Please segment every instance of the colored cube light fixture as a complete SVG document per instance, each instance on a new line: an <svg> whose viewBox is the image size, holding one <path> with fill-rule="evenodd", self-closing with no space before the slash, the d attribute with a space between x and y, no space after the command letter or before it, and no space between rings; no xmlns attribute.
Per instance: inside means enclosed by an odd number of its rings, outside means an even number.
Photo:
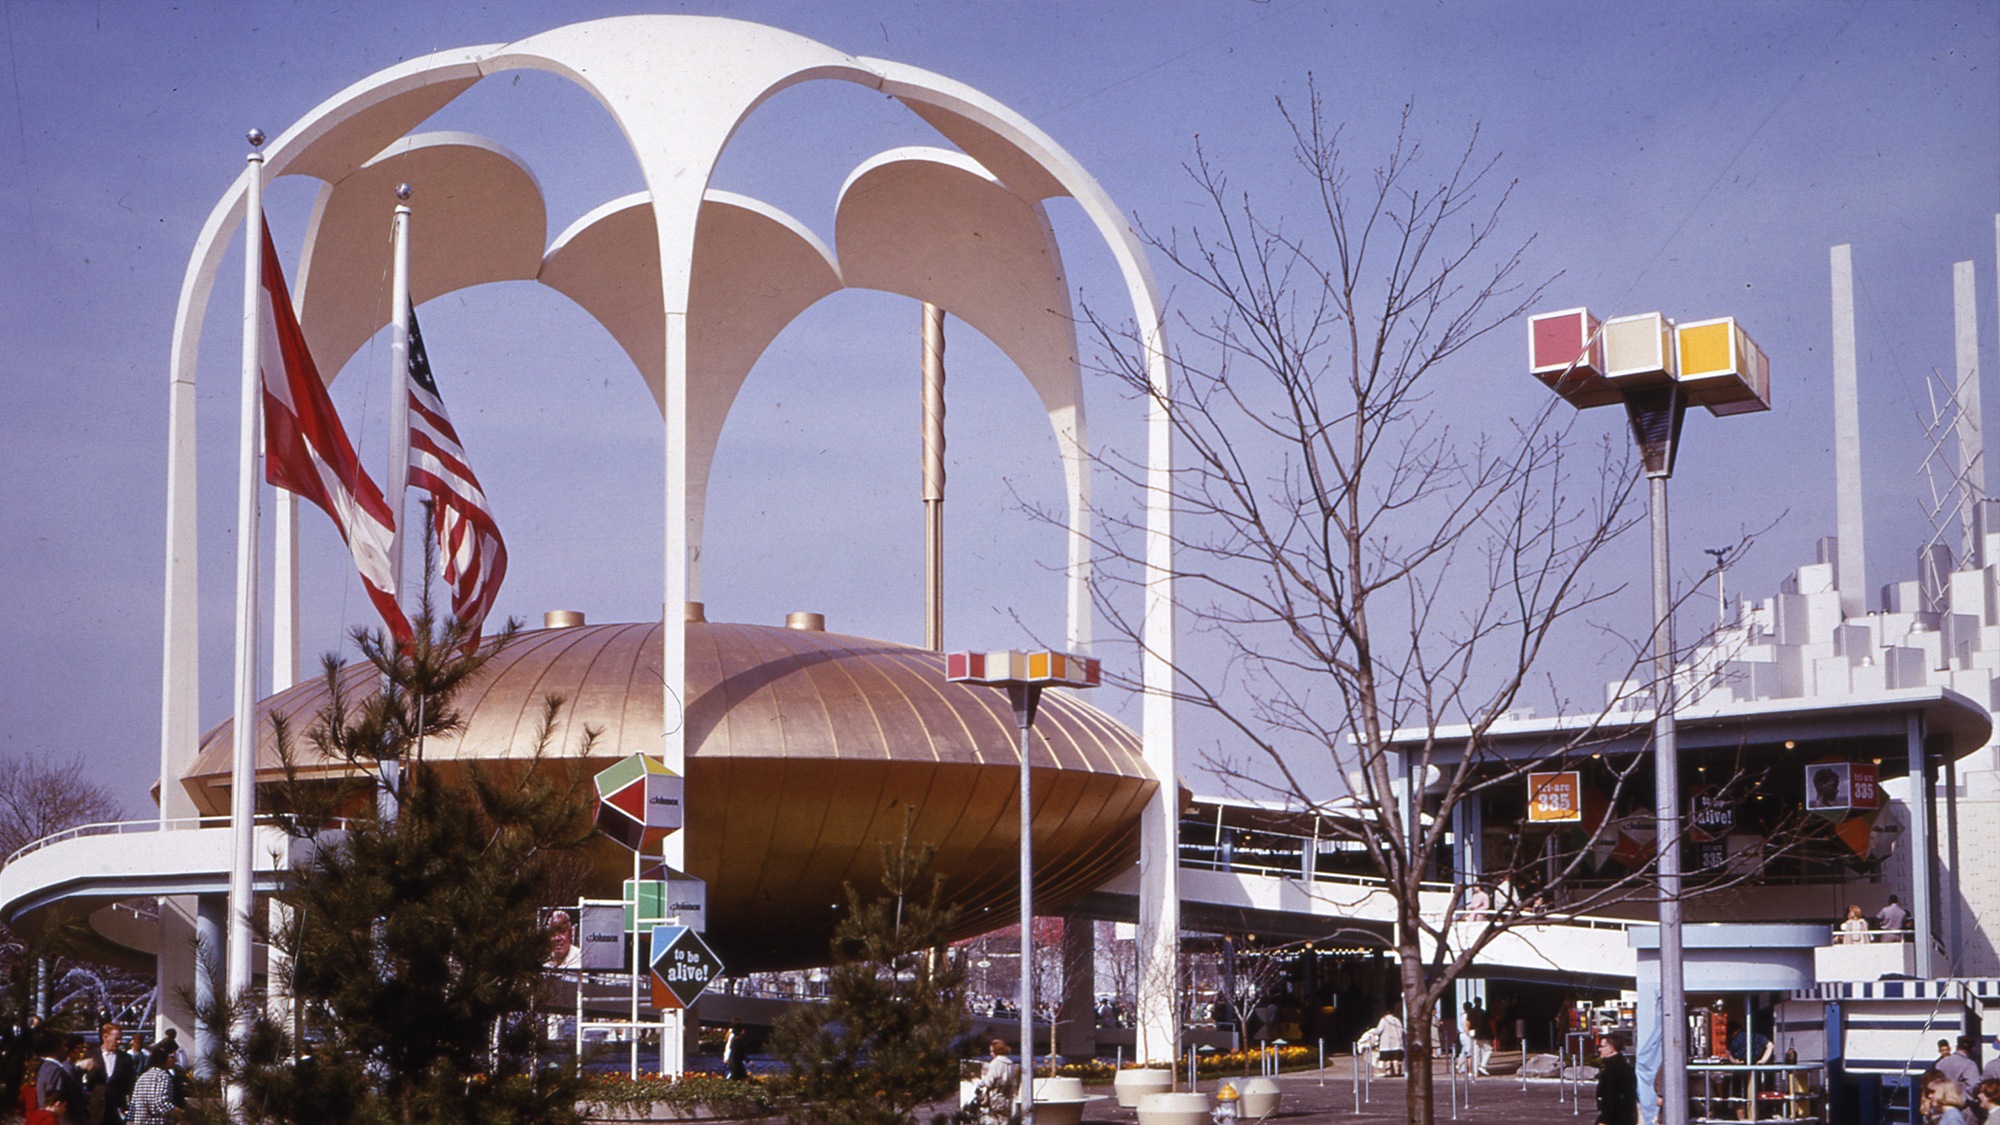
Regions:
<svg viewBox="0 0 2000 1125"><path fill-rule="evenodd" d="M1766 356L1732 316L1678 325L1657 312L1600 320L1584 307L1532 316L1529 320L1530 372L1576 408L1624 403L1649 476L1670 476L1685 406L1703 406L1719 417L1770 409L1769 363Z"/></svg>
<svg viewBox="0 0 2000 1125"><path fill-rule="evenodd" d="M594 780L599 799L598 825L607 836L639 854L654 849L669 835L683 826L684 779L659 761L643 754L633 754L596 774Z"/></svg>

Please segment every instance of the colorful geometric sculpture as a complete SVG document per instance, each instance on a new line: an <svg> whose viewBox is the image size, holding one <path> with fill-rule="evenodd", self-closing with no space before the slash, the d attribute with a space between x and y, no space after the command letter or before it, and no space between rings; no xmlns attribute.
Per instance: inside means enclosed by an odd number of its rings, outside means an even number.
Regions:
<svg viewBox="0 0 2000 1125"><path fill-rule="evenodd" d="M643 754L635 754L596 774L595 783L600 800L598 824L605 834L631 850L643 852L653 848L683 825L684 779L653 758Z"/></svg>

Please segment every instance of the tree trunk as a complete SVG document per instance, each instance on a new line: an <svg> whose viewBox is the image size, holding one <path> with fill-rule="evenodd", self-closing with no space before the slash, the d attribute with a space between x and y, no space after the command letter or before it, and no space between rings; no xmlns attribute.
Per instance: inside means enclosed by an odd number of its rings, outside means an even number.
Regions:
<svg viewBox="0 0 2000 1125"><path fill-rule="evenodd" d="M1432 1125L1435 1119L1431 1050L1434 1015L1425 977L1425 969L1421 949L1417 943L1406 936L1399 950L1405 1029L1406 1108L1408 1125ZM1404 935L1415 933L1414 926L1405 926Z"/></svg>

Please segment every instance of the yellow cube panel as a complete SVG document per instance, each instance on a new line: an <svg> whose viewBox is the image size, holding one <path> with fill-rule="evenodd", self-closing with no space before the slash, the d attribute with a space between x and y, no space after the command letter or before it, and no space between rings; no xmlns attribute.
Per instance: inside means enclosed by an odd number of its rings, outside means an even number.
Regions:
<svg viewBox="0 0 2000 1125"><path fill-rule="evenodd" d="M1679 333L1681 374L1683 379L1736 372L1736 357L1734 353L1734 323L1726 319L1682 328Z"/></svg>

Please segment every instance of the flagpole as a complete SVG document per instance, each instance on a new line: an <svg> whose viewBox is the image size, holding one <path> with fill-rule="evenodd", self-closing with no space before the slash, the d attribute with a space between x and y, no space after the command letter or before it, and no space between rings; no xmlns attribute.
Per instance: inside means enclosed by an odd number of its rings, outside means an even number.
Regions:
<svg viewBox="0 0 2000 1125"><path fill-rule="evenodd" d="M391 290L390 349L391 376L389 465L384 483L386 500L395 521L390 560L398 597L403 595L404 552L403 547L404 507L407 488L409 449L409 331L411 299L409 281L409 233L412 210L407 203L413 193L409 184L399 184L394 191L399 202L394 210Z"/></svg>
<svg viewBox="0 0 2000 1125"><path fill-rule="evenodd" d="M266 137L254 128L246 136L253 150L248 154L244 230L245 259L241 397L239 431L239 501L237 525L236 652L234 687L231 804L232 855L228 894L226 1002L234 1012L233 1029L239 1036L247 1030L248 1008L240 1003L252 988L252 938L250 924L253 891L257 667L259 610L258 581L262 382L261 365L264 224L262 206L264 159L259 149ZM232 1119L240 1119L244 1092L239 1082L231 1081L224 1095ZM216 1030L211 1019L205 1019L205 1045L210 1047Z"/></svg>
<svg viewBox="0 0 2000 1125"><path fill-rule="evenodd" d="M394 520L390 552L391 574L397 598L403 597L405 504L409 456L409 332L411 303L409 280L409 236L412 188L405 182L394 189L399 203L394 210L391 288L389 465L384 483L386 501ZM380 763L381 792L378 806L389 819L396 817L401 787L401 762L385 758Z"/></svg>

